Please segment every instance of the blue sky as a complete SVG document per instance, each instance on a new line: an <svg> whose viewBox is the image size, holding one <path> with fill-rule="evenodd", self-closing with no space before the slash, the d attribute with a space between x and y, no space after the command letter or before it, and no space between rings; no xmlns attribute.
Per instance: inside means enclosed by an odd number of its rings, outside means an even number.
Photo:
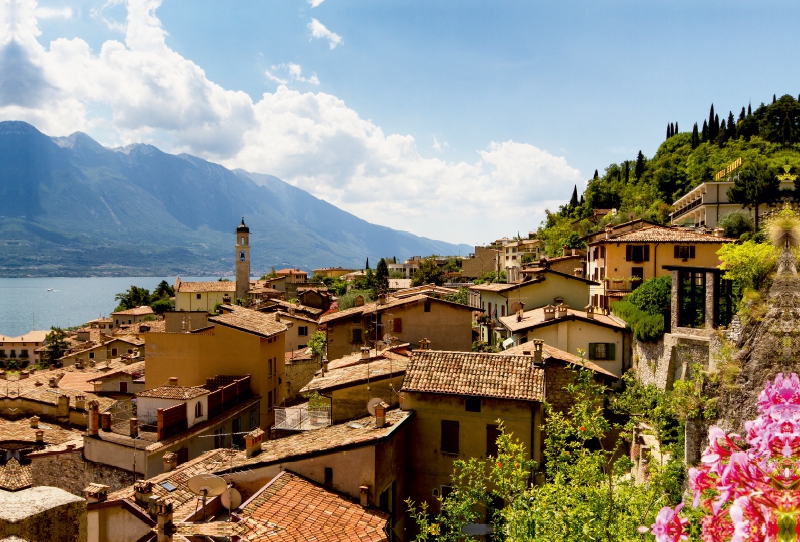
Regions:
<svg viewBox="0 0 800 542"><path fill-rule="evenodd" d="M712 100L720 113L769 100L773 94L799 94L795 29L799 8L796 2L549 2L429 1L424 2L325 0L315 7L305 0L203 0L53 1L11 0L23 9L38 10L36 43L24 37L36 31L23 26L17 36L60 93L61 107L48 103L34 111L0 106L0 118L22 118L55 136L81 129L109 146L148 141L170 152L189 152L227 165L276 175L368 220L434 238L473 243L536 228L546 207L553 208L597 170L642 151L651 156L663 139L667 122L677 121L684 132L705 118ZM70 63L96 85L78 88L56 61ZM103 58L101 48L111 42L125 48L116 58ZM110 77L131 81L117 88L103 81ZM74 103L82 104L83 112L74 114ZM145 82L150 72L162 74Z"/></svg>

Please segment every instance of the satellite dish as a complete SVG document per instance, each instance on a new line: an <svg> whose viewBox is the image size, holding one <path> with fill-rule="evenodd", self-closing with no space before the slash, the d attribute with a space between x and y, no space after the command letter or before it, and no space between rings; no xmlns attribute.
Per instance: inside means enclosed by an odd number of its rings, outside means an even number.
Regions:
<svg viewBox="0 0 800 542"><path fill-rule="evenodd" d="M510 308L512 313L516 313L517 312L523 308L522 304L519 302L513 302Z"/></svg>
<svg viewBox="0 0 800 542"><path fill-rule="evenodd" d="M188 489L196 494L204 497L209 497L221 495L227 488L227 482L222 478L213 474L203 473L192 477L187 482Z"/></svg>
<svg viewBox="0 0 800 542"><path fill-rule="evenodd" d="M234 488L229 488L221 494L221 501L222 505L230 511L238 508L242 501L242 497L240 493Z"/></svg>
<svg viewBox="0 0 800 542"><path fill-rule="evenodd" d="M367 404L367 409L369 413L372 417L376 415L375 408L376 406L381 404L384 401L380 398L372 398Z"/></svg>

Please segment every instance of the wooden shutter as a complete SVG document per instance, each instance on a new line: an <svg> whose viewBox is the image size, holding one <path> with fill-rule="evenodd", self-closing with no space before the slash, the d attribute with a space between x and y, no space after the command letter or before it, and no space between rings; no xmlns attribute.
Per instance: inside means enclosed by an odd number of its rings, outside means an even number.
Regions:
<svg viewBox="0 0 800 542"><path fill-rule="evenodd" d="M615 360L615 344L613 343L608 343L606 346L607 355L607 359L610 360Z"/></svg>
<svg viewBox="0 0 800 542"><path fill-rule="evenodd" d="M642 261L649 261L649 245L645 245L643 248L643 257Z"/></svg>
<svg viewBox="0 0 800 542"><path fill-rule="evenodd" d="M626 248L626 261L632 261L632 248L634 248L630 245L627 245Z"/></svg>
<svg viewBox="0 0 800 542"><path fill-rule="evenodd" d="M441 422L441 443L440 448L442 453L459 454L459 421L443 420Z"/></svg>
<svg viewBox="0 0 800 542"><path fill-rule="evenodd" d="M695 258L695 246L690 246L689 249L689 258Z"/></svg>
<svg viewBox="0 0 800 542"><path fill-rule="evenodd" d="M497 439L500 435L499 426L497 425L486 425L486 457L497 457L498 453Z"/></svg>
<svg viewBox="0 0 800 542"><path fill-rule="evenodd" d="M680 257L680 247L677 245L675 245L674 248L674 257L675 259L679 259Z"/></svg>
<svg viewBox="0 0 800 542"><path fill-rule="evenodd" d="M590 343L589 346L589 359L592 360L596 359L596 343Z"/></svg>
<svg viewBox="0 0 800 542"><path fill-rule="evenodd" d="M398 333L402 333L402 318L395 318L393 322L393 332Z"/></svg>

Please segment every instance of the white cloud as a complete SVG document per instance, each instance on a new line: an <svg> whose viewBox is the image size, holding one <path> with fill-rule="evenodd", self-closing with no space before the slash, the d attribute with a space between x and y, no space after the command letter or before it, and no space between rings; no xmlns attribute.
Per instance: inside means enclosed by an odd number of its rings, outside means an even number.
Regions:
<svg viewBox="0 0 800 542"><path fill-rule="evenodd" d="M322 4L324 0L308 0L308 3L312 6L310 7L315 8Z"/></svg>
<svg viewBox="0 0 800 542"><path fill-rule="evenodd" d="M311 22L307 26L311 31L313 38L323 39L327 39L331 50L343 42L341 36L329 30L321 23L316 19L312 18Z"/></svg>
<svg viewBox="0 0 800 542"><path fill-rule="evenodd" d="M42 19L59 18L70 19L73 13L71 7L59 8L41 7L37 7L34 12L37 19Z"/></svg>
<svg viewBox="0 0 800 542"><path fill-rule="evenodd" d="M282 85L286 85L289 81L286 79L282 79L279 77L270 72L270 70L265 70L265 74L267 78L277 83ZM273 66L270 68L274 71L279 67L277 66Z"/></svg>
<svg viewBox="0 0 800 542"><path fill-rule="evenodd" d="M435 151L441 153L445 149L449 147L449 146L448 142L444 141L440 142L436 136L433 137L433 142L432 147Z"/></svg>
<svg viewBox="0 0 800 542"><path fill-rule="evenodd" d="M186 152L233 167L276 175L286 181L370 221L438 239L476 243L539 225L544 209L562 203L582 177L566 160L526 143L511 141L489 143L471 162L422 157L412 135L385 134L379 126L361 116L334 95L290 90L283 81L319 84L315 74L303 76L301 66L289 63L271 67L266 76L281 84L274 93L265 92L255 103L246 93L224 88L208 79L202 68L165 45L165 32L155 14L160 0L127 0L124 41L108 40L96 52L81 38L52 40L47 49L37 42L36 0L8 0L0 5L0 120L25 120L51 136L67 135L77 130L87 131L108 146L142 142L153 143L170 152ZM447 144L433 139L442 148Z"/></svg>

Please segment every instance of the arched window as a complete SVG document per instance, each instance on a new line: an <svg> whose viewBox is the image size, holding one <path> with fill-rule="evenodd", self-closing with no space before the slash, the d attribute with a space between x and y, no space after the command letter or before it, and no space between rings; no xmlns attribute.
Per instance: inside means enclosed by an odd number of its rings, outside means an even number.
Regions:
<svg viewBox="0 0 800 542"><path fill-rule="evenodd" d="M198 418L203 416L203 407L202 402L198 401L196 404L195 409L195 418Z"/></svg>

